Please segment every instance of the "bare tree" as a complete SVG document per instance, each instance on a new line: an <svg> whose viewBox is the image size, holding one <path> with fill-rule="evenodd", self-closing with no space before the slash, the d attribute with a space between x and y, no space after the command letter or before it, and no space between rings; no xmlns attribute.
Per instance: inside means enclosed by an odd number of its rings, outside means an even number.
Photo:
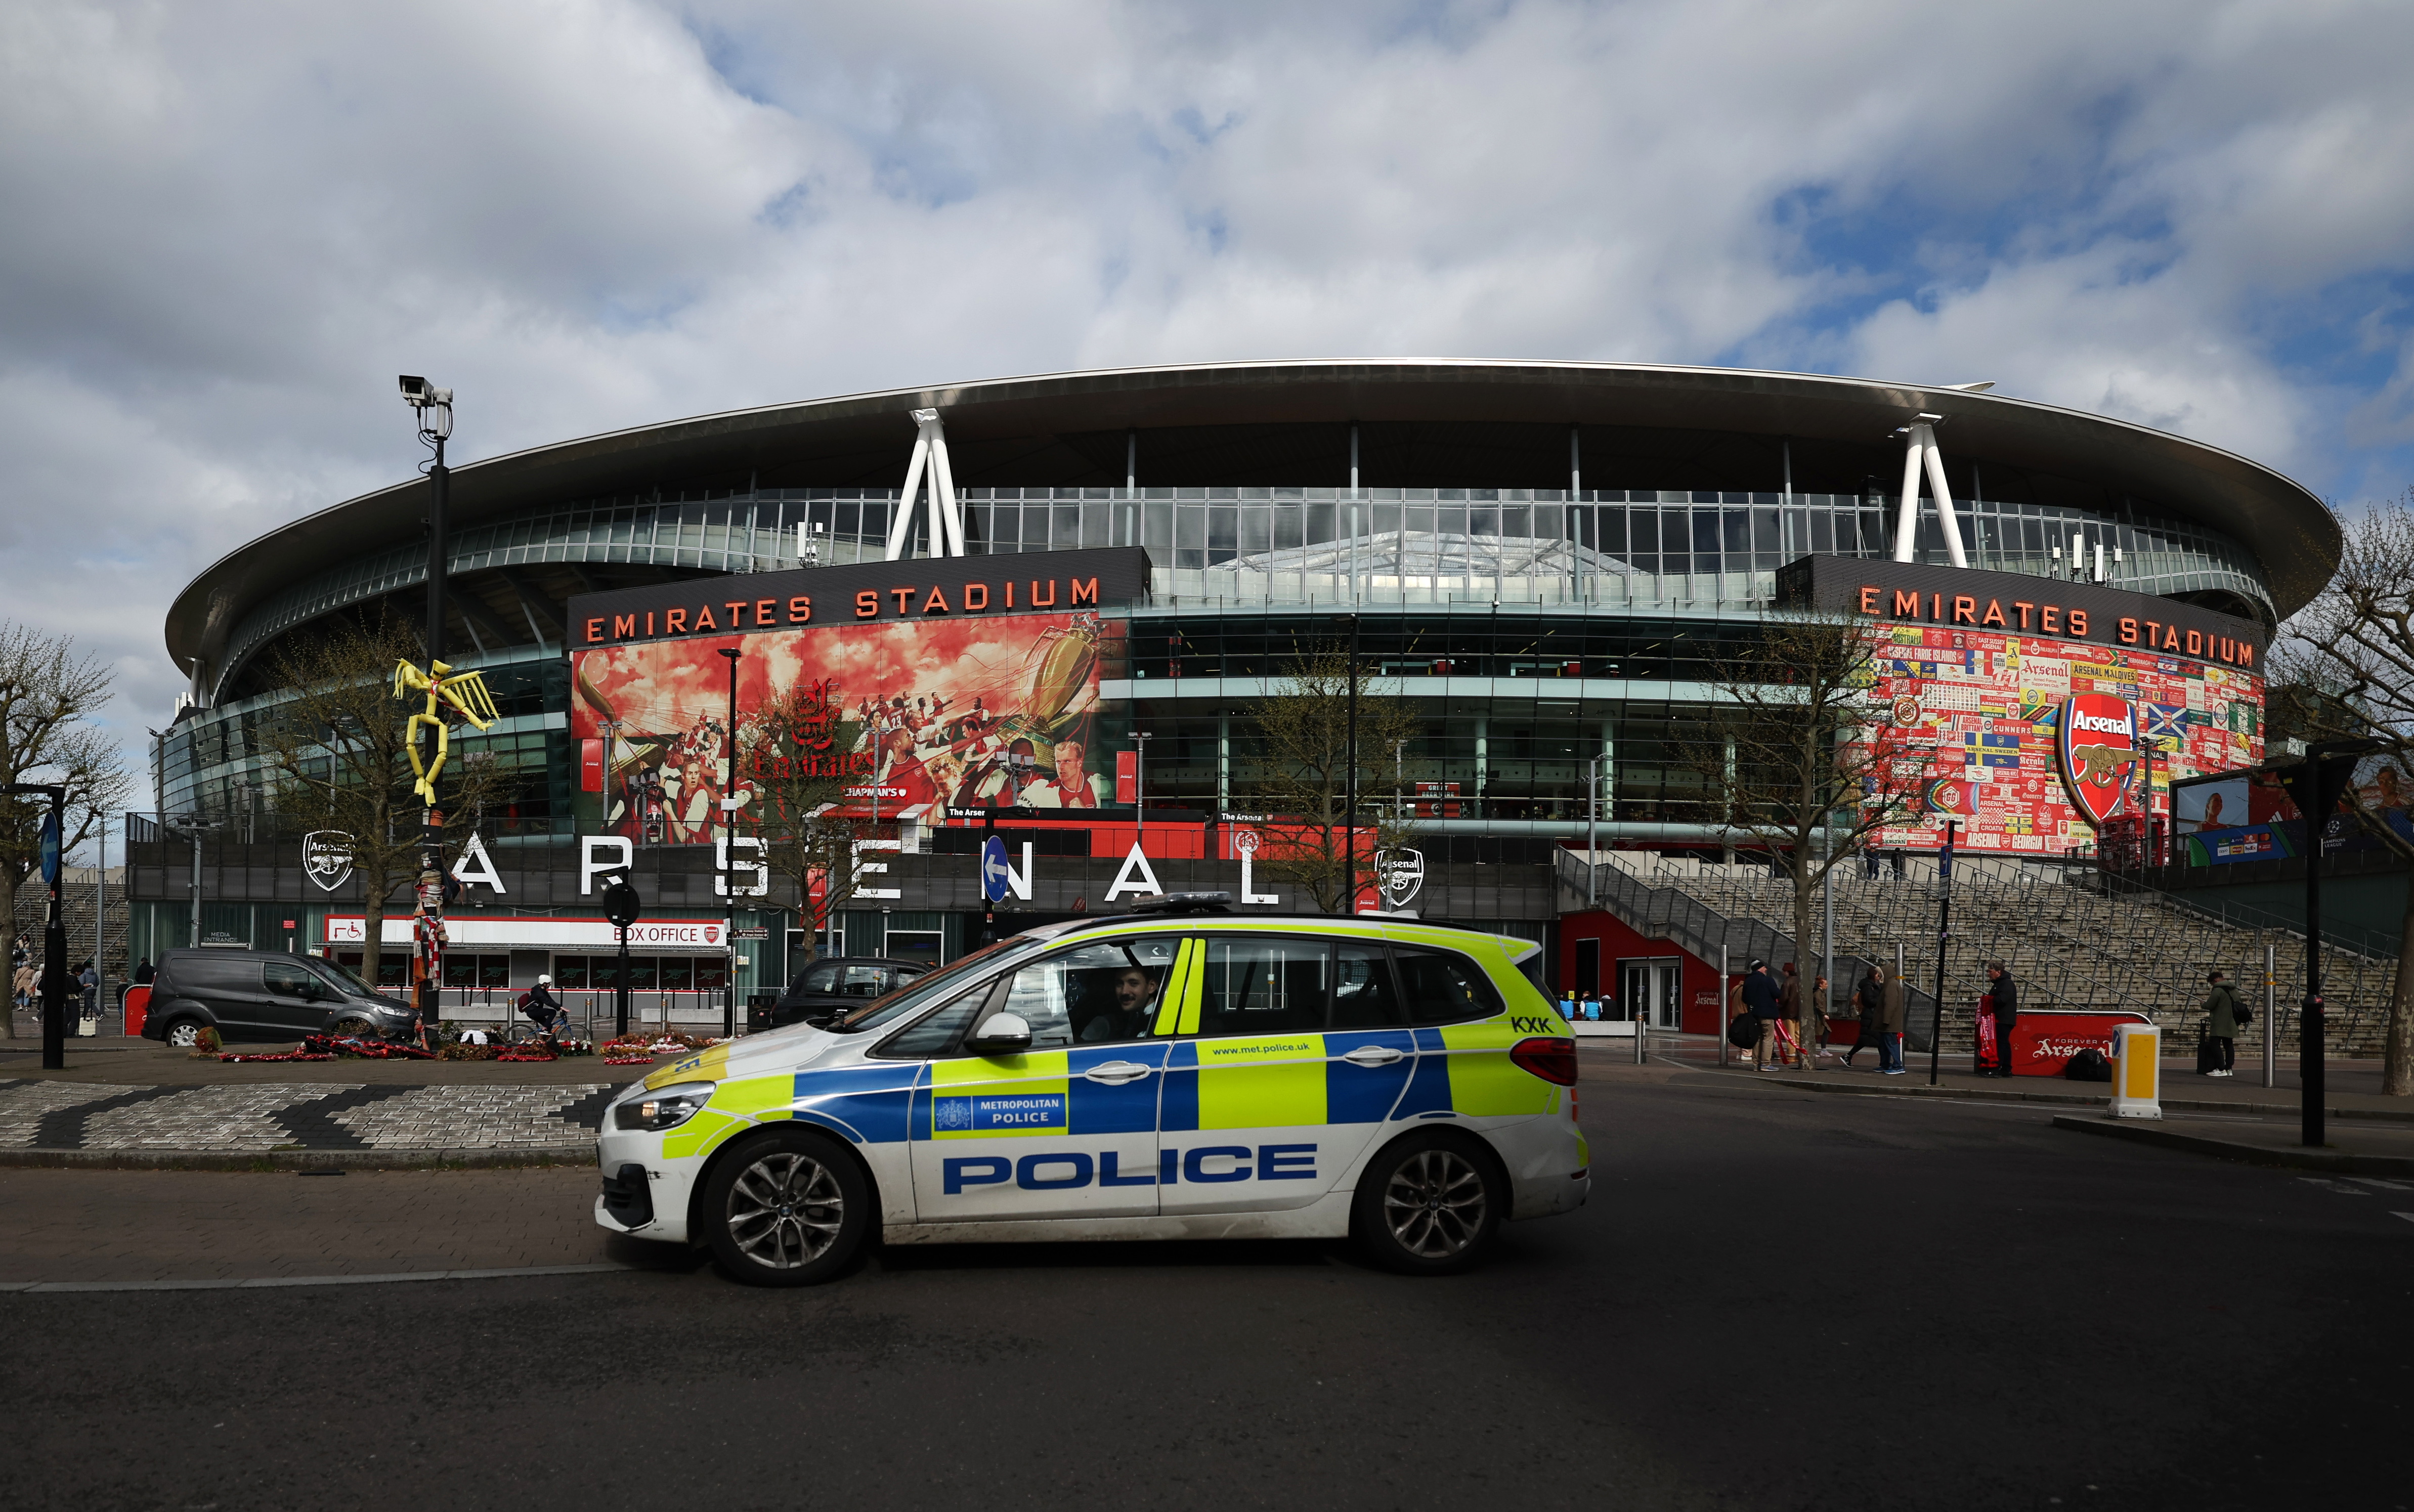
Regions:
<svg viewBox="0 0 2414 1512"><path fill-rule="evenodd" d="M1350 862L1349 714L1352 670L1347 649L1336 644L1321 643L1292 652L1276 690L1256 701L1248 710L1260 734L1259 773L1249 791L1269 814L1269 840L1256 861L1273 879L1308 894L1322 912L1348 912ZM1375 881L1372 852L1401 849L1414 840L1415 827L1393 806L1370 803L1397 742L1414 739L1419 732L1414 708L1389 685L1368 680L1362 669L1357 672L1357 873L1362 885Z"/></svg>
<svg viewBox="0 0 2414 1512"><path fill-rule="evenodd" d="M67 789L61 849L63 856L94 837L109 811L122 808L130 785L120 747L91 719L113 696L111 672L102 662L75 654L72 637L52 635L8 621L0 621L0 783L54 783ZM0 797L0 918L13 933L17 892L39 866L41 827L50 805L43 797ZM0 1007L0 1032L15 1038L13 1014Z"/></svg>
<svg viewBox="0 0 2414 1512"><path fill-rule="evenodd" d="M2338 571L2323 593L2290 623L2274 658L2268 734L2313 739L2354 739L2374 742L2374 760L2347 793L2363 828L2403 861L2414 858L2414 488L2355 520L2342 520L2346 546ZM2414 1095L2414 892L2408 892L2386 1037L2381 1089L2385 1095ZM2306 815L2309 835L2317 838L2327 816ZM2308 857L2318 858L2318 838L2309 839Z"/></svg>
<svg viewBox="0 0 2414 1512"><path fill-rule="evenodd" d="M394 694L395 664L423 656L415 631L389 619L361 626L338 625L305 642L288 642L270 662L270 679L288 696L266 719L259 735L280 822L295 830L331 830L345 835L353 871L361 881L365 918L362 976L377 983L388 898L418 876L425 808L414 789L407 722L415 706ZM496 763L456 749L443 770L444 831L448 838L467 835L479 811L498 801L507 779Z"/></svg>
<svg viewBox="0 0 2414 1512"><path fill-rule="evenodd" d="M1808 964L1814 900L1830 869L1856 854L1873 832L1904 817L1918 779L1887 733L1883 701L1874 692L1879 644L1859 622L1821 611L1773 612L1749 637L1713 659L1711 680L1719 698L1705 710L1705 735L1690 745L1687 760L1709 798L1710 816L1766 852L1792 885L1793 939Z"/></svg>
<svg viewBox="0 0 2414 1512"><path fill-rule="evenodd" d="M813 915L812 884L823 882L822 914L827 917L853 896L857 886L855 843L867 831L855 821L822 812L842 805L847 785L872 781L871 771L850 772L850 762L863 727L841 720L833 689L800 682L740 729L740 782L755 792L748 809L755 836L764 842L767 864L786 884L807 924L806 965L817 956L820 937Z"/></svg>

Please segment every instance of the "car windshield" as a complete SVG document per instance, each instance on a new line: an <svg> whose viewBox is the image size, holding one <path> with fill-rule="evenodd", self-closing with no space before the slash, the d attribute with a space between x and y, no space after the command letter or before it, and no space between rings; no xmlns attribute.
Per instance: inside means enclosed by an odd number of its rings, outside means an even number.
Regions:
<svg viewBox="0 0 2414 1512"><path fill-rule="evenodd" d="M918 977L902 987L867 1004L830 1025L830 1033L857 1033L881 1028L951 994L954 985L962 981L966 975L1003 962L1039 946L1044 941L1023 934L990 945Z"/></svg>
<svg viewBox="0 0 2414 1512"><path fill-rule="evenodd" d="M315 963L321 973L333 976L341 989L354 996L368 998L377 996L374 990L354 971L340 961L328 957L315 957Z"/></svg>

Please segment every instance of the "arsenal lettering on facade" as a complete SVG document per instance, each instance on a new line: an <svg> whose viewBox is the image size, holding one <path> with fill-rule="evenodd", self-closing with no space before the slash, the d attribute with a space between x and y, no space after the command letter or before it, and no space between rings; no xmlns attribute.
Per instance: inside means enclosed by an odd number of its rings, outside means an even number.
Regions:
<svg viewBox="0 0 2414 1512"><path fill-rule="evenodd" d="M1810 556L1791 563L1778 573L1778 603L1847 612L1886 623L1922 623L2004 634L2031 634L2138 649L2259 672L2268 636L2259 623L2151 595L2049 577L1831 556Z"/></svg>
<svg viewBox="0 0 2414 1512"><path fill-rule="evenodd" d="M735 576L721 576L574 597L569 603L574 647L584 648L695 635L892 622L900 620L1087 610L1144 600L1149 592L1149 560L1143 549L1128 547L902 560Z"/></svg>

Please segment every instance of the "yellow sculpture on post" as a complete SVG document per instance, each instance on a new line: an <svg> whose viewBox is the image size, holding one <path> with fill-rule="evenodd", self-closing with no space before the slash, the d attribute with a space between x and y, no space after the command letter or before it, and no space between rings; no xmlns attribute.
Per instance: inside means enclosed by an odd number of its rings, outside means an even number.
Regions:
<svg viewBox="0 0 2414 1512"><path fill-rule="evenodd" d="M426 674L406 660L398 663L395 674L395 694L404 700L424 689L425 696L425 710L411 715L406 725L406 745L416 778L414 789L432 809L437 801L435 782L446 760L449 745L449 729L440 708L449 706L478 730L486 729L500 717L479 673L473 671L449 676L449 664L435 660ZM435 731L434 759L423 763L420 749L419 727L424 724Z"/></svg>

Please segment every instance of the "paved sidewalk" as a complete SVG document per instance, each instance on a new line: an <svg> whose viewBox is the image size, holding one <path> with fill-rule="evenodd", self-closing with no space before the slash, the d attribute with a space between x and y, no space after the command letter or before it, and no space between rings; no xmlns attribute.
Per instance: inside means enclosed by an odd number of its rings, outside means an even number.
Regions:
<svg viewBox="0 0 2414 1512"><path fill-rule="evenodd" d="M2317 1149L2303 1146L2300 1119L2230 1115L2184 1114L2155 1119L2118 1119L2092 1111L2057 1114L2051 1123L2058 1129L2164 1147L2250 1164L2392 1179L2402 1184L2404 1205L2414 1206L2414 1128L2383 1120L2329 1119L2324 1126L2326 1143Z"/></svg>
<svg viewBox="0 0 2414 1512"><path fill-rule="evenodd" d="M50 1080L125 1086L274 1086L333 1081L377 1086L588 1086L624 1083L646 1075L651 1066L609 1066L600 1057L571 1057L546 1062L341 1060L317 1062L244 1063L203 1059L140 1038L98 1037L66 1042L66 1070L47 1073L40 1068L38 1041L0 1042L0 1079ZM229 1047L243 1053L289 1051L292 1044L244 1044Z"/></svg>
<svg viewBox="0 0 2414 1512"><path fill-rule="evenodd" d="M152 1159L172 1165L192 1155L291 1164L308 1157L346 1157L345 1164L397 1158L410 1162L496 1158L592 1160L593 1135L617 1088L609 1086L414 1086L321 1080L270 1086L125 1086L50 1080L0 1080L0 1164L80 1163L98 1156L113 1164ZM309 1065L322 1079L346 1062Z"/></svg>
<svg viewBox="0 0 2414 1512"><path fill-rule="evenodd" d="M274 1174L0 1169L0 1208L9 1218L0 1236L0 1282L147 1281L412 1273L455 1269L680 1261L677 1248L616 1238L595 1226L590 1214L598 1178L590 1167L475 1172L423 1171L356 1172L338 1178Z"/></svg>

